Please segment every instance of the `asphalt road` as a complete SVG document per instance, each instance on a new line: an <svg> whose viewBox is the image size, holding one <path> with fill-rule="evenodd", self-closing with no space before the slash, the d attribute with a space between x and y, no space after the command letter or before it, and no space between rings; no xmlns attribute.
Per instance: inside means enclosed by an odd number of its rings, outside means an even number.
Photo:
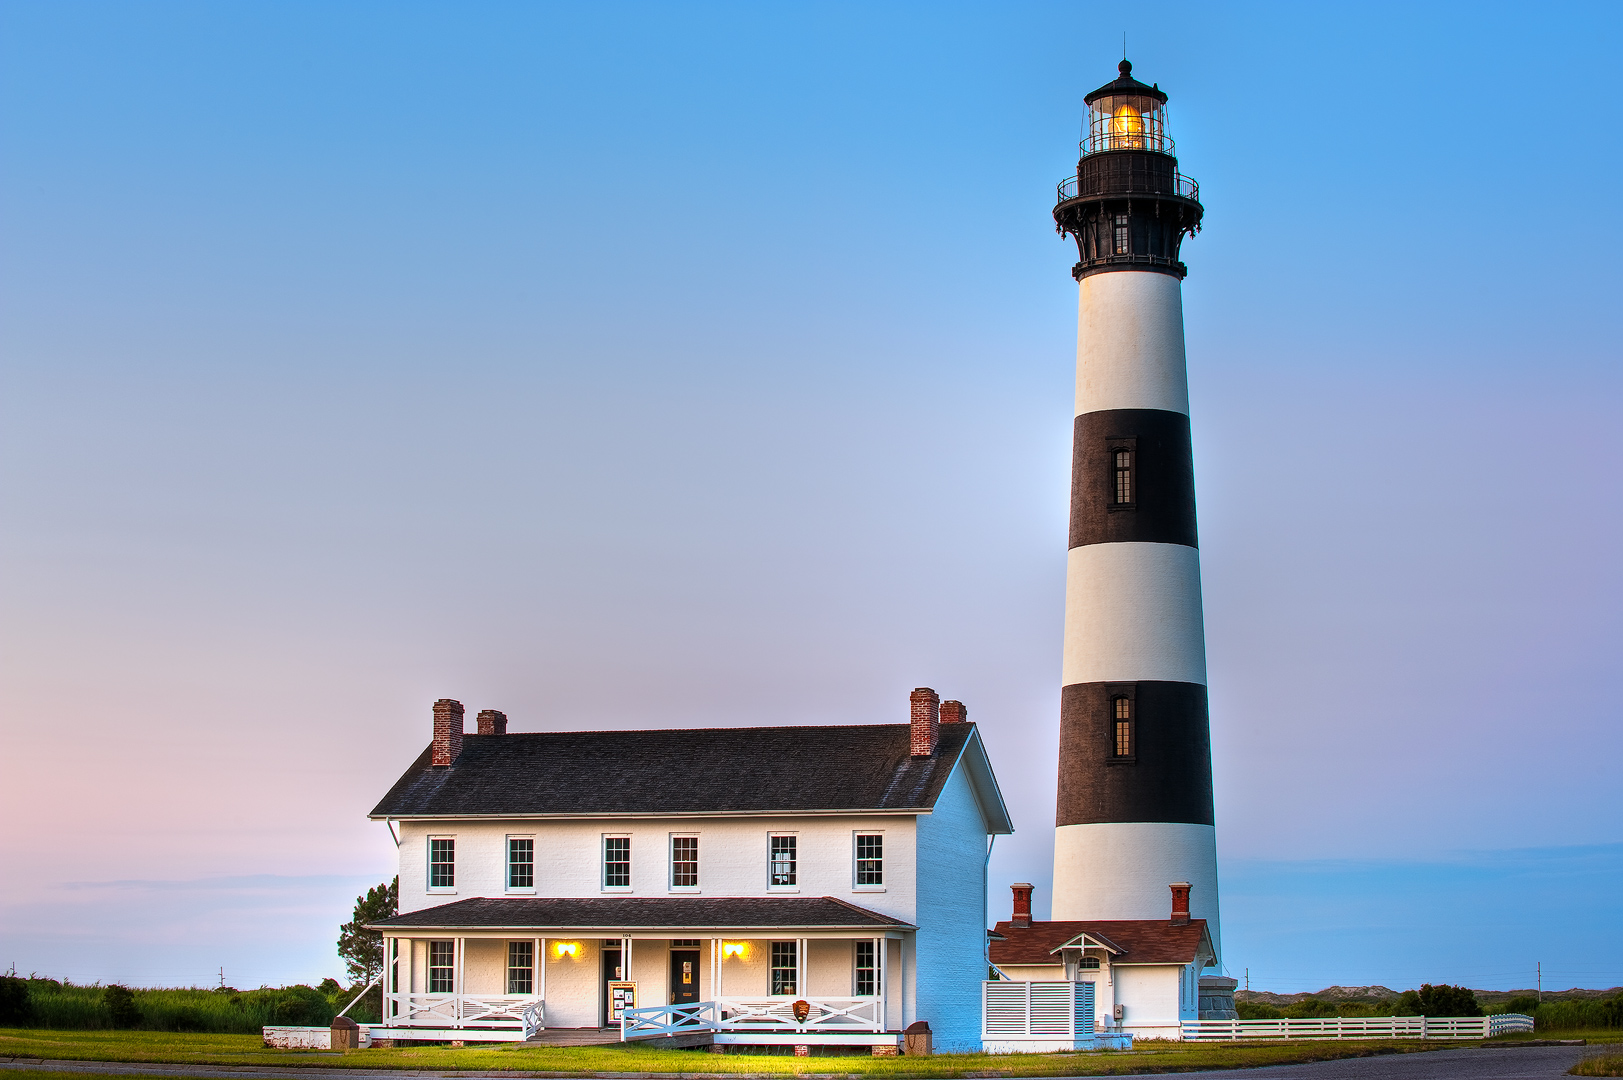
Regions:
<svg viewBox="0 0 1623 1080"><path fill-rule="evenodd" d="M1557 1080L1585 1055L1616 1051L1616 1047L1575 1047L1473 1048L1387 1055L1304 1064L1177 1074L1181 1077L1218 1077L1229 1080L1456 1080ZM201 1080L393 1080L406 1077L423 1078L513 1077L511 1073L496 1072L259 1066L166 1065L72 1060L0 1059L0 1070L64 1072L103 1075L197 1078ZM597 1075L637 1077L656 1075L603 1073ZM661 1080L677 1080L681 1074L661 1074Z"/></svg>

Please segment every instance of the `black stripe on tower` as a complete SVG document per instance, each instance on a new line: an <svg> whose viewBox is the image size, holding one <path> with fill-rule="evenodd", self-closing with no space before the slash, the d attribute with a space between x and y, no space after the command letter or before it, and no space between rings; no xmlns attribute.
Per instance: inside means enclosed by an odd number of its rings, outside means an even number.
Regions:
<svg viewBox="0 0 1623 1080"><path fill-rule="evenodd" d="M1068 685L1062 691L1057 825L1121 822L1168 822L1214 825L1207 689L1199 684L1164 681L1142 681L1134 683L1087 683ZM1116 754L1124 700L1129 724L1125 755Z"/></svg>
<svg viewBox="0 0 1623 1080"><path fill-rule="evenodd" d="M1075 418L1069 547L1116 542L1164 543L1198 547L1190 422L1185 414L1164 410L1126 409L1085 412ZM1125 452L1127 469L1125 485L1119 473L1118 460Z"/></svg>

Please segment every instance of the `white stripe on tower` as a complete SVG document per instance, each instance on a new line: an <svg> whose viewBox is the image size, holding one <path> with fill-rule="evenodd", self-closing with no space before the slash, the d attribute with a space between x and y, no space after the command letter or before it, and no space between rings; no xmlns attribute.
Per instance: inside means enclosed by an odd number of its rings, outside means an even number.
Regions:
<svg viewBox="0 0 1623 1080"><path fill-rule="evenodd" d="M1205 919L1220 951L1217 880L1200 570L1196 532L1179 246L1203 213L1191 184L1179 175L1164 127L1164 93L1133 80L1124 61L1121 78L1088 96L1090 128L1076 178L1063 184L1055 221L1078 241L1079 311L1070 548L1068 562L1053 905L1055 920L1169 919L1171 883L1189 881L1192 916Z"/></svg>

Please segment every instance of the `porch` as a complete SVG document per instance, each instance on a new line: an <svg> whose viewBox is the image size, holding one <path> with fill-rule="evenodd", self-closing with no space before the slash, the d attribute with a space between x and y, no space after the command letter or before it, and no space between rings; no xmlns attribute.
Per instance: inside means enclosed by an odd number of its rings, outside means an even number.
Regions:
<svg viewBox="0 0 1623 1080"><path fill-rule="evenodd" d="M567 1029L592 1042L662 1040L676 1044L894 1044L911 1016L907 974L913 926L829 899L614 900L468 900L378 923L384 934L385 978L382 1022L371 1030L374 1039L453 1041L554 1041ZM679 924L662 926L522 925L511 917L590 905L647 920L651 912L670 918L694 914L695 902L714 915L766 914L802 917L770 926ZM496 914L505 925L478 925Z"/></svg>

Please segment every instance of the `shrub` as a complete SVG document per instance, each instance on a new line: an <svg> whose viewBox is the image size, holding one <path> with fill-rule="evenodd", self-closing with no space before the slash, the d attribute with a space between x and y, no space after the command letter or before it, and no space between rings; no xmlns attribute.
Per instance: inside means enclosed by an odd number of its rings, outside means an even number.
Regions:
<svg viewBox="0 0 1623 1080"><path fill-rule="evenodd" d="M1411 990L1403 992L1398 1002L1399 1014L1435 1017L1463 1017L1482 1016L1483 1012L1472 991L1468 988L1443 984L1423 984L1418 992Z"/></svg>
<svg viewBox="0 0 1623 1080"><path fill-rule="evenodd" d="M1516 1013L1528 1015L1533 1015L1538 1007L1539 1003L1537 998L1532 996L1519 996L1510 999L1503 1004L1503 1011L1507 1013Z"/></svg>
<svg viewBox="0 0 1623 1080"><path fill-rule="evenodd" d="M29 990L28 981L14 976L2 976L0 980L0 1026L21 1026L29 1022L34 1015Z"/></svg>
<svg viewBox="0 0 1623 1080"><path fill-rule="evenodd" d="M1336 1007L1311 997L1287 1006L1282 1010L1284 1016L1295 1019L1333 1017L1337 1015Z"/></svg>
<svg viewBox="0 0 1623 1080"><path fill-rule="evenodd" d="M134 1028L140 1025L142 1015L131 990L118 984L112 984L103 989L103 999L111 1026L119 1029Z"/></svg>
<svg viewBox="0 0 1623 1080"><path fill-rule="evenodd" d="M1265 1003L1236 1000L1235 1007L1239 1018L1243 1020L1262 1019L1279 1019L1283 1015L1279 1009Z"/></svg>

